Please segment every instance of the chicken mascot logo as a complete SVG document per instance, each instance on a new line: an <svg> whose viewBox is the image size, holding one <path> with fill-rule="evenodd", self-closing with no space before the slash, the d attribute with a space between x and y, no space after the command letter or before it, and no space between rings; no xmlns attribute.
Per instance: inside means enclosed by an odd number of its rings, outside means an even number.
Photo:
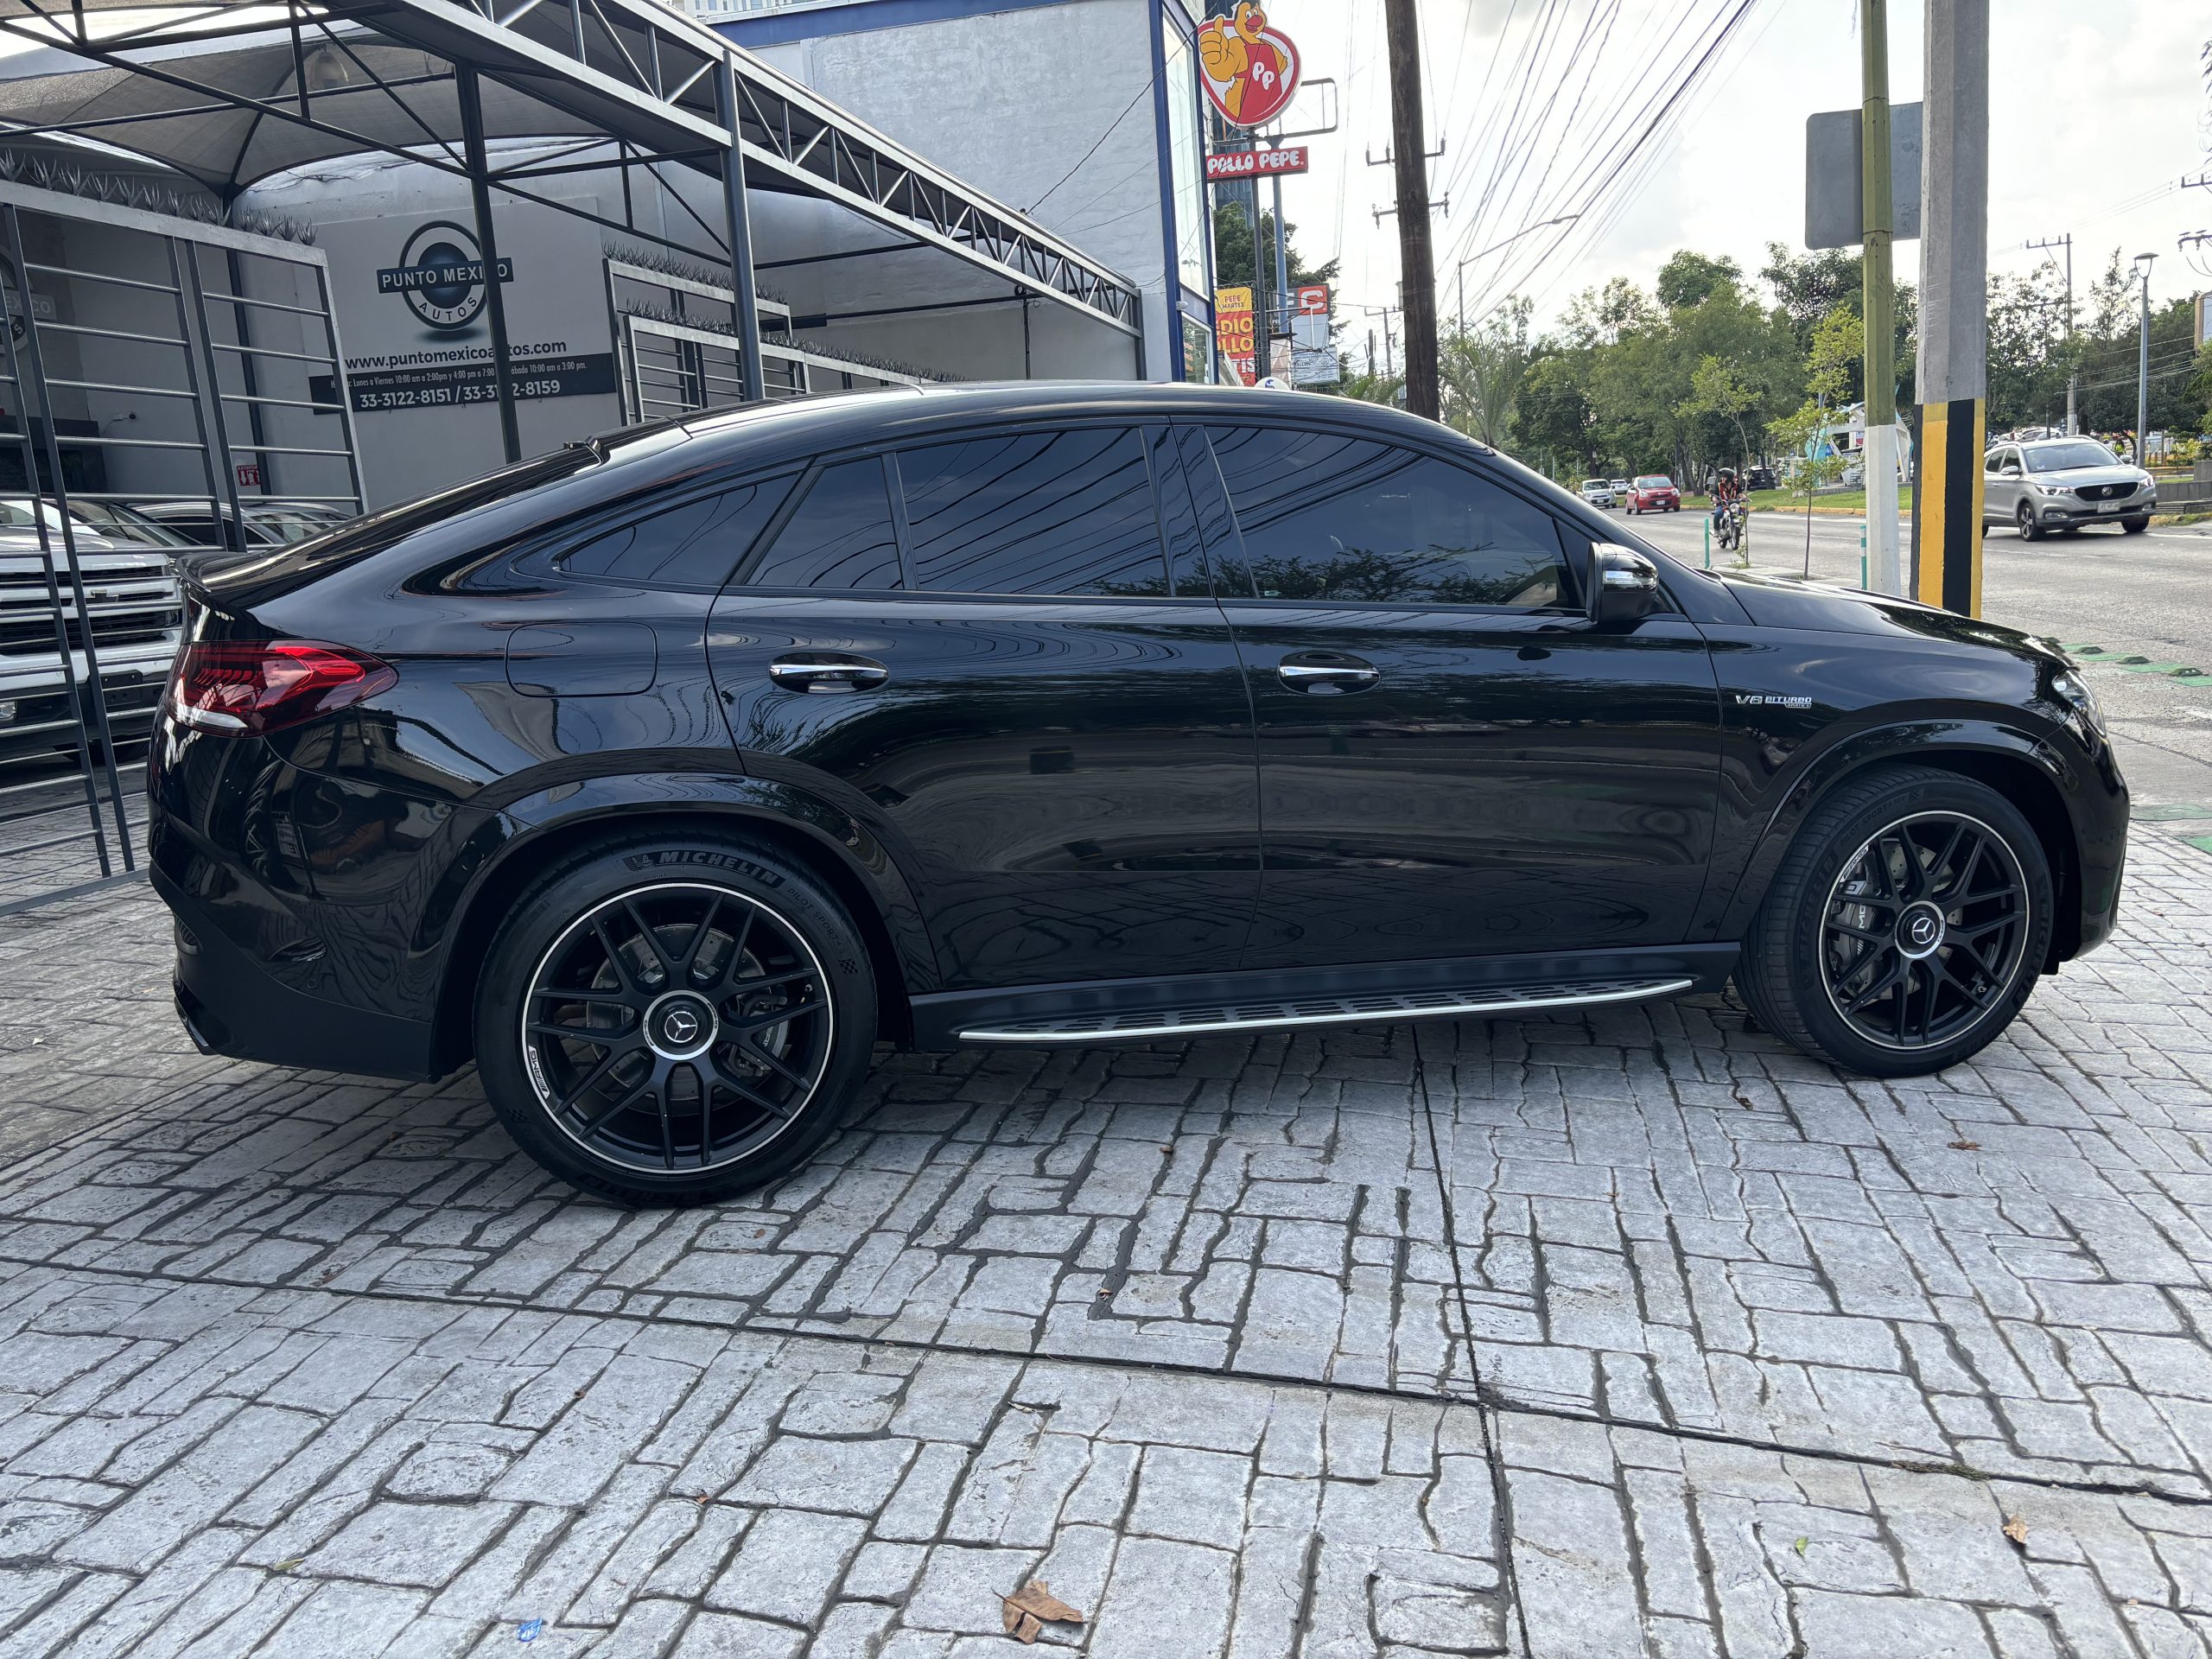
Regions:
<svg viewBox="0 0 2212 1659"><path fill-rule="evenodd" d="M1281 32L1268 28L1265 11L1249 0L1239 0L1233 18L1210 18L1197 35L1207 98L1230 124L1247 128L1261 126L1281 113L1291 99L1299 79L1299 56L1294 43Z"/></svg>

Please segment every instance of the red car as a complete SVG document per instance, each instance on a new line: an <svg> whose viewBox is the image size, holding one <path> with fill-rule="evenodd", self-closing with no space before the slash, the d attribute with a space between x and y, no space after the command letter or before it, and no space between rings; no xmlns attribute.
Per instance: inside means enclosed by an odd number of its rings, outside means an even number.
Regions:
<svg viewBox="0 0 2212 1659"><path fill-rule="evenodd" d="M1680 492L1671 480L1664 476L1649 475L1634 479L1627 495L1626 511L1631 514L1649 512L1674 512L1681 509Z"/></svg>

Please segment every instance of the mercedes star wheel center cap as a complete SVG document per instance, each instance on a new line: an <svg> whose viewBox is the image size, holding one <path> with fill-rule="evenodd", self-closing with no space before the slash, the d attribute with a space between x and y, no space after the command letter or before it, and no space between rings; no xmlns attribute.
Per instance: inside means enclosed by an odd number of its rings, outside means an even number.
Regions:
<svg viewBox="0 0 2212 1659"><path fill-rule="evenodd" d="M1942 912L1932 905L1923 902L1906 907L1897 923L1897 947L1906 957L1916 960L1927 957L1941 946L1945 938L1946 924Z"/></svg>
<svg viewBox="0 0 2212 1659"><path fill-rule="evenodd" d="M717 1030L713 1009L703 998L687 992L675 992L658 999L647 1012L644 1027L648 1044L661 1057L671 1059L689 1059L704 1052L713 1045Z"/></svg>

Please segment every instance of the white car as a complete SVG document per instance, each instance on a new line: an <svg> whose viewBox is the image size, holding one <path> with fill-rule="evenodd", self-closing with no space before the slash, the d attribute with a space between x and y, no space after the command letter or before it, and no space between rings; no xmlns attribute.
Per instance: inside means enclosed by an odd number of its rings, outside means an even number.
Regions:
<svg viewBox="0 0 2212 1659"><path fill-rule="evenodd" d="M1611 509L1618 505L1618 498L1614 487L1610 480L1604 479L1590 479L1583 481L1580 488L1580 495L1588 505L1603 509Z"/></svg>

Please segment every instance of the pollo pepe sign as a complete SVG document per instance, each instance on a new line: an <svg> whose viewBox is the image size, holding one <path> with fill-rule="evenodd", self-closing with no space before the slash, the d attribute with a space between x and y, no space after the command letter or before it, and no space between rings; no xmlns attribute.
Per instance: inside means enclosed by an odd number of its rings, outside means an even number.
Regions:
<svg viewBox="0 0 2212 1659"><path fill-rule="evenodd" d="M1284 111L1295 92L1300 76L1300 57L1294 44L1279 30L1269 26L1265 11L1249 0L1239 0L1232 17L1209 19L1197 35L1204 88L1210 102L1229 124L1247 129L1263 125Z"/></svg>

